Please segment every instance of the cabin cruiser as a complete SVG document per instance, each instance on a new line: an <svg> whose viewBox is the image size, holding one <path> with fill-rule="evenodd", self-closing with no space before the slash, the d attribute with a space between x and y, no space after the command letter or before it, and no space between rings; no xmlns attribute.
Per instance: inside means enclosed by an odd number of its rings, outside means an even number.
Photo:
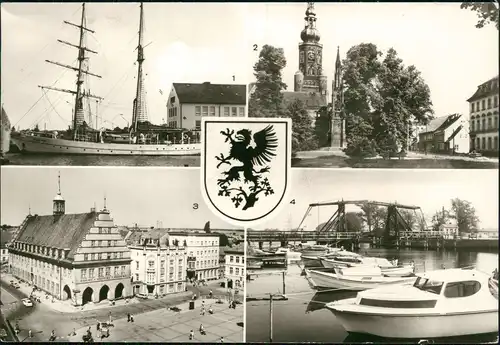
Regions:
<svg viewBox="0 0 500 345"><path fill-rule="evenodd" d="M388 277L383 274L380 267L372 266L358 266L360 267L336 268L334 269L334 273L320 270L306 269L306 274L310 279L314 287L318 289L334 289L360 291L379 287L385 285L403 284L408 283L413 283L416 277Z"/></svg>
<svg viewBox="0 0 500 345"><path fill-rule="evenodd" d="M397 277L408 276L414 273L415 268L413 264L405 265L398 265L397 259L392 262L384 258L370 257L366 257L353 253L346 255L343 253L338 253L340 254L332 257L325 257L321 258L321 263L324 268L341 268L348 267L371 266L380 267L383 275Z"/></svg>
<svg viewBox="0 0 500 345"><path fill-rule="evenodd" d="M314 245L314 246L303 248L301 252L301 256L304 257L304 256L309 257L316 257L324 255L328 253L329 251L329 247L321 245Z"/></svg>
<svg viewBox="0 0 500 345"><path fill-rule="evenodd" d="M331 310L347 332L373 335L387 338L414 339L454 337L498 332L498 299L488 287L492 281L489 275L474 269L447 269L418 274L414 284L376 288L358 293L357 297L333 302L326 305L327 309Z"/></svg>
<svg viewBox="0 0 500 345"><path fill-rule="evenodd" d="M358 257L359 255L355 253L344 250L342 246L341 248L329 248L328 253L319 256L315 255L308 256L302 255L301 258L303 262L305 267L313 268L314 267L325 267L322 263L322 259L325 258L329 259L335 257ZM332 267L326 267L328 268L334 268Z"/></svg>

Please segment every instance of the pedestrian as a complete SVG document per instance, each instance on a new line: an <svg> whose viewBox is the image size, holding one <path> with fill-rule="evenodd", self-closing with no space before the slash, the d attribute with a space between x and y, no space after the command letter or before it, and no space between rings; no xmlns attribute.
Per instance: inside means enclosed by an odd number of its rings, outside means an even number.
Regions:
<svg viewBox="0 0 500 345"><path fill-rule="evenodd" d="M130 322L131 318L131 317L130 313L127 313L127 322Z"/></svg>
<svg viewBox="0 0 500 345"><path fill-rule="evenodd" d="M77 329L73 328L72 336L76 336L76 330Z"/></svg>
<svg viewBox="0 0 500 345"><path fill-rule="evenodd" d="M209 314L213 314L213 310L211 305L208 310Z"/></svg>
<svg viewBox="0 0 500 345"><path fill-rule="evenodd" d="M209 298L213 298L213 293L211 289L209 292Z"/></svg>
<svg viewBox="0 0 500 345"><path fill-rule="evenodd" d="M132 322L134 322L134 318L132 314L130 317L130 322L134 323Z"/></svg>
<svg viewBox="0 0 500 345"><path fill-rule="evenodd" d="M202 308L205 308L205 302L206 301L202 300Z"/></svg>
<svg viewBox="0 0 500 345"><path fill-rule="evenodd" d="M205 315L205 308L203 307L202 306L200 315L203 316Z"/></svg>
<svg viewBox="0 0 500 345"><path fill-rule="evenodd" d="M97 322L96 328L98 332L100 329L100 325L101 327L100 322Z"/></svg>
<svg viewBox="0 0 500 345"><path fill-rule="evenodd" d="M206 334L203 324L200 324L200 326L199 330L201 335L206 335Z"/></svg>
<svg viewBox="0 0 500 345"><path fill-rule="evenodd" d="M32 331L30 328L28 332L28 337L31 338L32 338Z"/></svg>
<svg viewBox="0 0 500 345"><path fill-rule="evenodd" d="M189 340L193 340L194 338L194 332L195 331L191 330L189 336Z"/></svg>

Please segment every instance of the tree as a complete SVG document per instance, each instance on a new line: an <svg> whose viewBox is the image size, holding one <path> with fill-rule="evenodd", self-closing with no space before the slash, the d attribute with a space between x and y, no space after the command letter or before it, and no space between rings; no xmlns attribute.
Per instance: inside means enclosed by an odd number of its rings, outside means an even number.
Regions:
<svg viewBox="0 0 500 345"><path fill-rule="evenodd" d="M410 123L427 124L432 117L432 103L430 99L430 90L417 69L413 66L405 67L394 49L390 48L383 59L378 59L383 55L373 43L363 43L350 48L343 63L344 69L344 111L346 119L346 128L347 144L346 155L365 157L380 153L388 156L405 147L407 138L412 136Z"/></svg>
<svg viewBox="0 0 500 345"><path fill-rule="evenodd" d="M255 92L250 95L248 117L277 117L282 116L284 111L283 106L283 94L280 92L288 87L282 80L282 70L286 65L286 60L283 48L278 48L268 45L264 45L261 50L259 55L259 59L254 66L254 75L256 78Z"/></svg>
<svg viewBox="0 0 500 345"><path fill-rule="evenodd" d="M406 223L408 225L409 229L414 230L415 228L420 226L419 220L414 210L401 209L399 212L402 218Z"/></svg>
<svg viewBox="0 0 500 345"><path fill-rule="evenodd" d="M16 131L16 130L15 126L12 126L11 131L11 133L15 133Z"/></svg>
<svg viewBox="0 0 500 345"><path fill-rule="evenodd" d="M469 201L458 199L460 198L456 198L451 200L451 208L450 217L456 220L458 228L460 233L467 232L477 232L478 228L479 219L476 214L476 210Z"/></svg>
<svg viewBox="0 0 500 345"><path fill-rule="evenodd" d="M494 24L498 31L499 28L499 12L498 5L493 2L463 2L460 7L463 9L468 9L476 13L479 19L476 25L476 28L482 28L487 25Z"/></svg>
<svg viewBox="0 0 500 345"><path fill-rule="evenodd" d="M436 212L433 216L431 221L432 223L432 230L435 231L439 231L440 226L445 224L449 221L450 217L450 212L447 210L444 209L444 207L442 211L436 211Z"/></svg>
<svg viewBox="0 0 500 345"><path fill-rule="evenodd" d="M306 106L303 101L295 98L286 108L286 117L291 118L292 120L292 153L296 153L298 151L303 151L315 149L317 147L317 143L314 137L314 131L312 127L312 120L307 111Z"/></svg>
<svg viewBox="0 0 500 345"><path fill-rule="evenodd" d="M361 232L362 228L362 220L360 216L357 212L346 212L345 215L345 219L343 215L340 220L341 221L345 220L345 231L348 232Z"/></svg>
<svg viewBox="0 0 500 345"><path fill-rule="evenodd" d="M38 124L36 124L34 130L35 132L39 132L40 131L39 128Z"/></svg>
<svg viewBox="0 0 500 345"><path fill-rule="evenodd" d="M314 129L314 133L317 143L319 147L324 147L329 146L330 142L330 123L331 109L326 106L322 106L318 111L318 116L316 120Z"/></svg>
<svg viewBox="0 0 500 345"><path fill-rule="evenodd" d="M385 224L387 217L387 211L386 207L383 207L369 203L363 203L365 204L358 205L361 209L360 217L361 221L367 224L368 231L373 231L377 229L385 229Z"/></svg>

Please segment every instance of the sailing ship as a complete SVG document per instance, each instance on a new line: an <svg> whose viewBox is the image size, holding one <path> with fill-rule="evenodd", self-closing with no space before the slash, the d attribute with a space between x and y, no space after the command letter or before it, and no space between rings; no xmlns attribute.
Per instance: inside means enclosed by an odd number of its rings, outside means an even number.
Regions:
<svg viewBox="0 0 500 345"><path fill-rule="evenodd" d="M12 136L11 139L22 153L41 153L91 155L135 155L158 156L177 156L200 155L201 145L198 140L199 132L153 125L148 121L146 109L145 89L143 76L144 48L143 41L144 37L144 13L142 2L140 6L139 35L137 50L137 80L136 95L133 103L132 120L131 125L124 134L113 134L104 129L91 128L90 124L85 121L84 106L84 100L92 99L103 100L103 98L92 94L84 88L84 77L89 76L100 78L102 77L90 72L88 68L88 53L98 54L85 46L85 32L95 33L90 29L86 27L86 17L85 4L82 4L81 24L79 25L65 21L63 22L79 29L80 36L78 45L61 40L58 42L78 49L78 68L57 62L46 60L46 62L65 68L77 71L76 91L46 86L39 86L43 89L67 93L75 95L75 102L72 122L73 126L64 133L53 132L36 132L32 131L22 132Z"/></svg>

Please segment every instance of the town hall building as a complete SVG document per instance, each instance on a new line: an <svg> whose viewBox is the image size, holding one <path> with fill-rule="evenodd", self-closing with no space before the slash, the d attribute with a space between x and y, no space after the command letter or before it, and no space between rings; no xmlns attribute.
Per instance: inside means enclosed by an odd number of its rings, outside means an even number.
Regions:
<svg viewBox="0 0 500 345"><path fill-rule="evenodd" d="M70 300L73 305L77 306L92 302L97 303L101 301L123 298L131 295L130 253L104 202L104 207L100 212L93 208L88 213L72 214L65 214L65 201L61 194L59 178L59 190L53 201L53 215L28 215L21 225L15 238L9 247L11 271L14 276L33 285L60 300Z"/></svg>

